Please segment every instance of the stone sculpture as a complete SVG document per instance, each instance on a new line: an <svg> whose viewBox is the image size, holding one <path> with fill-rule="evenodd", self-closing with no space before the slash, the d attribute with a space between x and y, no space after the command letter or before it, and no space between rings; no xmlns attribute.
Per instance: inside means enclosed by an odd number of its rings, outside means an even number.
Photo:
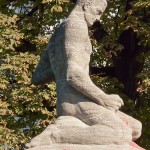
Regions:
<svg viewBox="0 0 150 150"><path fill-rule="evenodd" d="M100 19L107 5L106 0L77 0L77 4L67 19L60 25L51 38L47 47L43 54L32 78L32 84L42 84L50 81L55 78L57 91L57 113L58 117L56 120L55 124L48 126L44 132L32 139L30 143L26 144L26 149L37 150L66 150L90 150L132 150L143 149L131 142L140 137L142 125L139 121L119 111L119 109L123 104L123 100L117 95L108 95L105 93L95 85L94 85L89 76L89 68L90 56L92 52L92 47L88 33L88 26L91 26L95 21Z"/></svg>

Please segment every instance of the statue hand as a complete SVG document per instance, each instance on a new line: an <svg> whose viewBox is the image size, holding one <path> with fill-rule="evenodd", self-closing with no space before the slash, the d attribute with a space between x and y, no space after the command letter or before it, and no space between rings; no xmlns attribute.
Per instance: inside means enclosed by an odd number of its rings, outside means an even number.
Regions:
<svg viewBox="0 0 150 150"><path fill-rule="evenodd" d="M104 97L104 103L106 108L110 110L117 111L120 107L124 105L124 103L122 99L117 95L113 94L109 95L106 95L106 100Z"/></svg>

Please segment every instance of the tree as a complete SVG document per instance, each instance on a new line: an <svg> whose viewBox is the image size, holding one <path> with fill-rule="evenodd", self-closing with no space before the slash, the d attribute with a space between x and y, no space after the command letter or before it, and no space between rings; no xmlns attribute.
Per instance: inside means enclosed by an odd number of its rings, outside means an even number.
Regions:
<svg viewBox="0 0 150 150"><path fill-rule="evenodd" d="M122 96L125 102L130 104L125 105L129 107L124 108L126 112L132 111L131 115L132 115L141 120L143 124L143 136L142 136L145 140L141 138L140 143L149 147L150 145L147 145L148 141L145 139L149 139L149 131L146 131L149 125L148 121L149 117L149 107L148 109L149 104L148 100L150 95L149 84L149 69L148 64L150 56L150 40L147 38L150 36L149 17L150 13L149 9L150 3L147 1L122 1L118 0L114 1L110 1L109 5L104 15L102 24L96 23L95 26L94 37L100 42L94 47L99 46L103 47L103 52L101 48L98 52L94 53L92 64L91 72L99 75L103 80L100 84L101 88L107 89L107 92L115 92ZM106 36L99 39L102 32ZM109 58L104 57L100 57L105 54ZM98 62L100 63L97 63L97 58L102 58ZM130 102L134 103L130 108L131 103ZM114 82L113 80L114 76L115 78ZM111 84L108 87L108 83ZM103 79L106 77L106 80Z"/></svg>
<svg viewBox="0 0 150 150"><path fill-rule="evenodd" d="M55 83L48 84L36 87L30 83L31 76L42 52L48 42L49 36L54 32L55 28L59 25L60 21L68 15L74 4L72 2L65 0L25 0L21 1L17 0L0 0L0 27L1 31L0 36L0 105L0 141L2 149L7 148L23 149L24 145L29 139L38 134L48 125L54 121L55 117L55 108L56 100ZM150 42L148 38L150 33L149 24L149 20L150 10L149 12L150 2L147 0L130 1L128 0L110 0L107 8L102 19L101 23L97 22L91 27L90 33L93 46L93 54L91 58L90 70L92 81L108 93L117 93L124 99L125 103L123 110L127 113L142 121L143 125L143 136L139 139L138 143L148 149L150 146L147 140L150 138L149 123L149 103L148 99L150 98L150 64L150 54L149 52Z"/></svg>

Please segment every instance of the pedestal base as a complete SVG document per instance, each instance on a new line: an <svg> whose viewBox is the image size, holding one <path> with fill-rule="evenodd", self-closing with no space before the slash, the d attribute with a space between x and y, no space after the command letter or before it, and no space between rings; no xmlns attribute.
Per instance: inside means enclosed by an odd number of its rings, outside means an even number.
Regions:
<svg viewBox="0 0 150 150"><path fill-rule="evenodd" d="M29 150L138 150L138 149L128 145L85 145L69 144L53 144L49 146L44 146L36 147L28 149Z"/></svg>
<svg viewBox="0 0 150 150"><path fill-rule="evenodd" d="M58 118L55 122L55 124L49 125L42 133L31 140L31 142L26 144L26 150L144 150L144 149L140 147L133 142L130 142L125 145L126 144L120 142L124 137L124 136L129 137L125 134L126 133L122 134L123 130L120 130L120 134L119 132L111 132L114 130L111 128L107 128L108 130L107 132L102 129L106 126L98 126L92 127L87 125L80 120L74 117L68 116L63 116ZM104 134L104 133L108 133L106 134L108 135ZM84 132L84 137L83 135Z"/></svg>

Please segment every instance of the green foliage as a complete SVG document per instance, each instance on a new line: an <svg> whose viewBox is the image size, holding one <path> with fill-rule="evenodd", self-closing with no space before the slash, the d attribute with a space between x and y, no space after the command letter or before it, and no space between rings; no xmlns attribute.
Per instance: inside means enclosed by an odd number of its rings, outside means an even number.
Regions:
<svg viewBox="0 0 150 150"><path fill-rule="evenodd" d="M9 50L14 50L14 46L18 45L21 42L19 41L22 37L23 39L23 34L19 32L17 25L16 27L16 22L18 18L17 19L17 15L14 14L13 16L5 15L1 13L0 14L0 28L1 32L0 37L0 54L6 53L5 51L7 50L7 54Z"/></svg>
<svg viewBox="0 0 150 150"><path fill-rule="evenodd" d="M33 23L34 21L38 22L37 20L40 15L36 15L32 18L21 20L21 16L24 16L24 12L15 12L16 9L28 3L29 2L25 1L20 2L11 4L12 10L8 9L6 13L6 8L2 9L3 13L0 13L0 26L1 30L0 39L0 51L1 55L0 60L0 114L1 114L0 119L0 149L8 149L12 148L19 149L23 149L24 144L30 139L41 132L45 127L53 122L56 114L55 113L56 98L55 83L52 83L48 85L40 86L36 87L30 83L32 73L39 59L39 55L41 54L41 51L45 46L48 41L47 35L45 35L44 30L38 30L42 27L39 27L37 23L34 27ZM16 47L23 45L23 39L29 40L32 44L36 44L37 51L33 52L32 49L26 49L24 53L16 51ZM44 18L44 16L41 16L45 19L45 23L41 24L41 26L46 25L48 18ZM54 22L52 25L58 23L55 21L59 15L58 15L53 18ZM0 5L5 5L8 1L3 1ZM44 15L51 17L47 15L48 12ZM23 27L22 24L27 24ZM50 9L46 8L47 11Z"/></svg>
<svg viewBox="0 0 150 150"><path fill-rule="evenodd" d="M141 84L143 85L138 89L141 90L140 101L140 106L137 107L135 102L133 100L129 99L126 95L122 93L123 89L124 86L115 78L111 78L111 80L110 81L110 77L101 78L98 76L94 76L96 75L90 77L92 78L92 79L97 86L107 93L111 94L114 93L120 95L120 96L124 101L125 104L124 105L121 110L121 111L125 112L131 116L141 121L142 123L142 135L136 142L140 145L148 150L150 147L149 139L150 135L150 128L149 130L150 122L150 106L149 108L150 104L149 100L150 98L150 85L143 86L145 85ZM148 82L143 80L144 84L149 84L149 80Z"/></svg>
<svg viewBox="0 0 150 150"><path fill-rule="evenodd" d="M40 86L35 86L31 84L31 77L41 54L47 43L49 38L60 22L60 19L64 19L68 14L72 8L73 4L67 0L38 0L32 1L24 0L20 1L10 0L0 0L0 31L1 29L0 38L0 115L0 150L13 148L17 150L19 149L23 149L24 144L33 137L41 132L45 127L53 122L55 118L56 92L56 87L55 83L48 84ZM126 28L133 28L140 40L138 44L142 47L143 51L137 59L140 60L145 60L142 72L137 75L141 78L138 89L140 96L140 106L137 107L134 102L123 93L124 86L115 78L110 78L109 76L103 77L92 75L91 77L95 84L96 84L107 93L117 93L123 98L126 104L123 109L126 112L142 121L143 125L143 134L138 142L144 147L148 149L150 147L148 139L150 138L149 123L149 112L150 86L150 64L149 66L150 58L150 54L147 52L150 46L150 42L148 37L150 37L148 15L148 10L150 6L150 1L139 0L132 3L133 8L125 13L125 7L126 1L122 0L110 0L108 7L102 19L102 23L108 34L102 41L97 43L94 39L91 39L94 46L94 50L91 63L91 66L106 67L114 66L111 59L113 55L117 56L117 53L123 49L122 45L118 44L118 37ZM36 46L34 49L23 41L27 41ZM109 46L111 52L106 52L104 48ZM21 50L17 49L21 46ZM128 16L126 20L124 18Z"/></svg>
<svg viewBox="0 0 150 150"><path fill-rule="evenodd" d="M126 105L121 109L128 114L138 119L142 122L143 126L142 136L137 142L146 149L150 149L149 138L150 140L150 132L149 128L150 124L149 125L150 119L150 108L149 110L150 103L149 99L150 99L150 54L149 52L150 48L150 25L149 14L150 2L145 0L132 1L132 3L130 2L131 9L126 11L126 3L130 1L114 0L110 0L107 8L103 16L102 21L103 26L108 35L101 40L98 44L93 38L92 42L94 46L94 52L92 56L91 66L104 68L109 67L115 66L112 60L114 56L116 57L121 52L124 47L118 43L118 39L122 32L127 29L132 28L136 34L138 38L138 44L140 48L139 53L136 58L138 62L145 62L143 68L142 72L137 75L140 80L138 84L138 88L136 89L139 94L138 105L126 95L124 93L124 84L120 83L118 79L109 76L103 77L92 75L92 79L96 85L97 85L107 93L114 93L119 94L123 99ZM105 51L105 48L109 49L109 51Z"/></svg>
<svg viewBox="0 0 150 150"><path fill-rule="evenodd" d="M5 63L2 64L0 69L1 75L1 82L0 91L1 103L0 109L1 115L2 135L1 140L2 138L2 144L6 144L8 148L14 148L18 149L23 146L24 143L30 138L41 132L42 128L51 123L55 116L55 111L54 107L56 102L55 84L46 85L44 86L36 87L30 83L31 73L34 67L37 62L39 57L32 54L26 53L18 53L13 56L7 56L5 59ZM48 111L48 108L51 108L51 111ZM2 147L5 145L1 145Z"/></svg>

